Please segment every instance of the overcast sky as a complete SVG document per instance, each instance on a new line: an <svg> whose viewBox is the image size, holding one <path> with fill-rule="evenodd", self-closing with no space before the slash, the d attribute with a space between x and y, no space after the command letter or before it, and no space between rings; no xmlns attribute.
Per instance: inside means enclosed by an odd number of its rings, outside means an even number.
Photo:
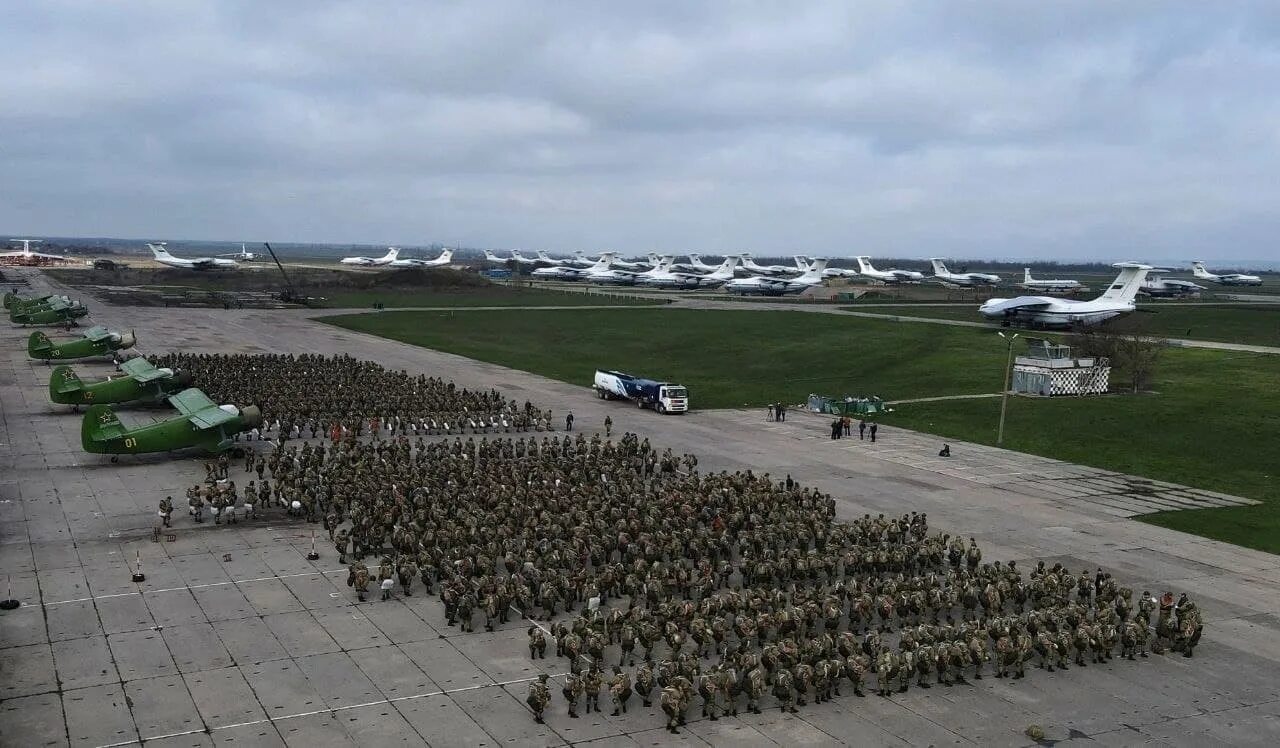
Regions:
<svg viewBox="0 0 1280 748"><path fill-rule="evenodd" d="M1215 2L822 2L784 3L212 2L42 1L0 4L0 230L23 234L416 244L438 242L497 247L782 253L1078 259L1276 259L1280 188L1280 5Z"/></svg>

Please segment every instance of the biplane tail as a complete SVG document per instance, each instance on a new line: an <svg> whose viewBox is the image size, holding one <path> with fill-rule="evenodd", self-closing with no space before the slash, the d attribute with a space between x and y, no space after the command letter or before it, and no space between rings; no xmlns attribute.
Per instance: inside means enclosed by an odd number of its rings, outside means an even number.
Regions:
<svg viewBox="0 0 1280 748"><path fill-rule="evenodd" d="M20 297L16 293L10 292L6 292L3 298L3 308L7 310L11 308Z"/></svg>
<svg viewBox="0 0 1280 748"><path fill-rule="evenodd" d="M40 331L35 331L28 337L28 352L30 357L36 359L49 359L54 349L54 345L45 333Z"/></svg>
<svg viewBox="0 0 1280 748"><path fill-rule="evenodd" d="M83 449L87 452L94 453L102 453L106 451L107 442L123 436L128 432L115 413L109 406L102 404L89 406L82 421L81 436Z"/></svg>
<svg viewBox="0 0 1280 748"><path fill-rule="evenodd" d="M51 402L66 404L73 401L68 397L83 390L83 382L70 366L61 365L54 368L51 374L49 382L49 393ZM79 402L77 398L74 402Z"/></svg>

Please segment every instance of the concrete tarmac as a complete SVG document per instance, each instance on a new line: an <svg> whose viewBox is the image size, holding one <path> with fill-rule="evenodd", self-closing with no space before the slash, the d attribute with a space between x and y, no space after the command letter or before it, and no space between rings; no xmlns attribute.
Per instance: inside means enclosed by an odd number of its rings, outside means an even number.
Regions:
<svg viewBox="0 0 1280 748"><path fill-rule="evenodd" d="M1051 673L1031 669L1027 678L860 699L847 696L785 716L775 708L759 716L692 721L678 738L663 731L660 710L635 706L620 719L596 714L568 720L557 688L545 727L534 724L522 700L538 671L562 672L562 661L528 659L522 621L467 635L445 625L438 598L422 596L356 604L331 547L319 544L320 561L306 561L314 526L273 514L234 526L195 525L179 507L170 539L151 540L158 502L204 477L200 457L126 457L117 465L79 450L79 417L47 403L48 367L25 358L25 329L6 326L0 334L0 563L22 608L0 613L0 745L155 746L610 745L666 744L761 745L1031 745L1024 728L1040 724L1050 738L1083 745L1276 745L1280 739L1280 558L1130 520L1131 515L1160 508L1224 505L1242 499L954 441L952 460L936 458L937 438L884 426L877 442L827 439L826 421L793 414L786 423L768 422L760 411L709 411L667 417L591 397L589 361L580 386L322 325L303 313L249 310L122 308L89 300L93 323L137 331L142 351L343 353L502 392L552 408L558 422L572 409L578 430L596 431L610 414L617 430L637 431L659 446L697 453L702 470L749 468L819 486L837 497L839 516L927 511L931 526L979 538L987 560L1061 561L1074 571L1101 567L1135 590L1189 592L1205 612L1207 629L1194 659L1164 656ZM111 372L106 361L75 364L90 377ZM140 557L147 580L135 585L129 575ZM49 286L34 272L32 293Z"/></svg>

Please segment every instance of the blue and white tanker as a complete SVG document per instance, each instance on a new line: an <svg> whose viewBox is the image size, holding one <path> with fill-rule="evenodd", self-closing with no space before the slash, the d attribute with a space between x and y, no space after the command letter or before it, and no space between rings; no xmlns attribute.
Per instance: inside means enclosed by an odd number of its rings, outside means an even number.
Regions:
<svg viewBox="0 0 1280 748"><path fill-rule="evenodd" d="M688 389L682 385L643 378L618 371L606 370L596 370L592 387L601 399L625 399L636 403L639 408L652 407L656 412L665 414L686 412L689 407Z"/></svg>

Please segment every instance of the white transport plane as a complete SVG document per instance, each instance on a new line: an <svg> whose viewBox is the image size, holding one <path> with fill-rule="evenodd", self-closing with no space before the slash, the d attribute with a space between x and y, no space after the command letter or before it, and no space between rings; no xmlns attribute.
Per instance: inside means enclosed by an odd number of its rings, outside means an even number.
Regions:
<svg viewBox="0 0 1280 748"><path fill-rule="evenodd" d="M248 251L244 243L242 243L242 249L238 252L219 255L217 257L227 258L239 261L251 262L259 259L259 255Z"/></svg>
<svg viewBox="0 0 1280 748"><path fill-rule="evenodd" d="M703 274L674 271L669 263L672 258L668 256L654 270L637 275L637 284L660 289L694 289L718 287L733 279L735 266L738 260L737 256L728 256L722 264L709 273Z"/></svg>
<svg viewBox="0 0 1280 748"><path fill-rule="evenodd" d="M859 256L855 258L858 265L858 275L887 284L918 283L924 281L924 276L921 272L900 269L878 270L873 267L870 256Z"/></svg>
<svg viewBox="0 0 1280 748"><path fill-rule="evenodd" d="M1135 298L1151 266L1132 262L1125 262L1112 265L1120 269L1118 276L1102 295L1092 300L1072 300L1046 296L1023 296L1010 299L990 299L979 307L980 314L990 319L1002 321L1005 326L1017 323L1039 328L1043 327L1064 328L1098 325L1110 319L1135 311Z"/></svg>
<svg viewBox="0 0 1280 748"><path fill-rule="evenodd" d="M650 277L661 271L665 270L674 257L664 257L657 267L641 270L642 264L615 260L615 253L607 252L601 254L598 262L604 262L604 268L594 267L587 270L584 280L590 283L606 285L635 285L643 278Z"/></svg>
<svg viewBox="0 0 1280 748"><path fill-rule="evenodd" d="M994 286L1001 281L998 275L973 272L961 273L954 273L948 270L942 258L930 258L934 273L933 279L949 286L966 287Z"/></svg>
<svg viewBox="0 0 1280 748"><path fill-rule="evenodd" d="M168 252L165 242L152 242L147 244L157 262L168 266L185 269L202 270L222 268L223 269L235 268L239 265L235 260L212 257L183 258L175 257Z"/></svg>
<svg viewBox="0 0 1280 748"><path fill-rule="evenodd" d="M12 264L28 264L33 265L49 263L68 262L71 258L62 256L36 252L31 249L32 244L42 243L44 240L34 239L10 239L9 242L23 245L22 249L0 253L0 258Z"/></svg>
<svg viewBox="0 0 1280 748"><path fill-rule="evenodd" d="M701 254L689 253L688 257L690 261L687 265L694 270L704 272L712 272L718 269L719 266L703 262Z"/></svg>
<svg viewBox="0 0 1280 748"><path fill-rule="evenodd" d="M822 272L824 277L829 278L850 277L858 277L858 272L854 270L845 268L826 267ZM812 267L813 259L803 255L792 256L796 266L796 271L802 274L806 272Z"/></svg>
<svg viewBox="0 0 1280 748"><path fill-rule="evenodd" d="M547 265L548 266L560 266L568 264L563 260L551 257L546 251L540 250L535 252L538 261Z"/></svg>
<svg viewBox="0 0 1280 748"><path fill-rule="evenodd" d="M612 259L612 253L605 253L591 266L586 268L574 267L567 265L544 267L533 270L530 274L534 278L550 280L573 281L580 281L587 280L588 275L593 272L601 272L609 270L609 266Z"/></svg>
<svg viewBox="0 0 1280 748"><path fill-rule="evenodd" d="M730 280L724 284L725 291L745 295L760 295L777 296L800 293L810 288L821 285L824 279L822 273L826 266L827 259L818 259L813 261L809 270L795 278L783 278L759 275L746 278Z"/></svg>
<svg viewBox="0 0 1280 748"><path fill-rule="evenodd" d="M1072 293L1087 290L1079 281L1067 279L1055 279L1051 280L1045 279L1038 280L1032 278L1029 268L1024 268L1024 278L1020 286L1025 289L1035 291L1041 291L1047 293Z"/></svg>
<svg viewBox="0 0 1280 748"><path fill-rule="evenodd" d="M443 249L441 253L438 257L432 259L398 258L389 263L389 266L397 268L404 268L415 267L420 268L439 267L447 265L451 262L454 249Z"/></svg>
<svg viewBox="0 0 1280 748"><path fill-rule="evenodd" d="M795 268L782 265L760 265L755 262L751 253L743 253L738 256L740 256L742 269L746 271L760 274L773 276L794 274L800 272Z"/></svg>
<svg viewBox="0 0 1280 748"><path fill-rule="evenodd" d="M1217 274L1208 272L1205 268L1203 261L1192 261L1193 277L1198 279L1210 281L1221 285L1234 286L1262 286L1262 280L1260 276L1237 273Z"/></svg>
<svg viewBox="0 0 1280 748"><path fill-rule="evenodd" d="M1155 298L1169 298L1198 297L1206 288L1193 282L1177 279L1164 278L1162 274L1172 272L1167 269L1151 269L1139 290L1140 294Z"/></svg>
<svg viewBox="0 0 1280 748"><path fill-rule="evenodd" d="M395 247L389 247L387 252L384 256L375 258L371 257L359 256L342 258L339 264L361 266L381 266L390 264L396 260L400 250Z"/></svg>

